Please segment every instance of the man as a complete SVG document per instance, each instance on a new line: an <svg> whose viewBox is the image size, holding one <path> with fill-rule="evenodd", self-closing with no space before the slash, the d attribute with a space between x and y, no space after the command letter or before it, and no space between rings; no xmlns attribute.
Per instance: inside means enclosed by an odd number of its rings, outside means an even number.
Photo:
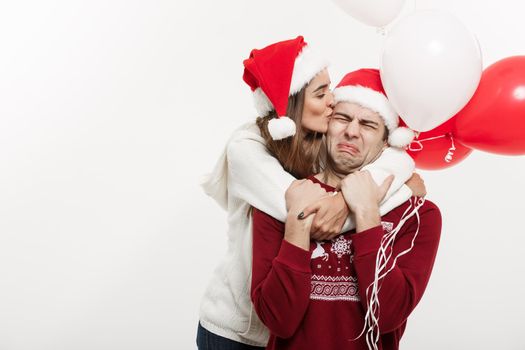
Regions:
<svg viewBox="0 0 525 350"><path fill-rule="evenodd" d="M347 74L334 92L337 103L327 133L328 157L325 171L306 180L296 181L286 192L288 214L286 224L281 223L262 212L254 210L253 247L252 300L259 317L272 332L267 349L397 349L409 315L421 298L430 276L437 250L441 228L440 210L432 203L414 197L381 217L379 205L392 181L392 176L377 186L368 172L361 170L375 160L387 146L403 146L410 142L410 131L397 127L398 119L386 98L377 70L360 70ZM356 229L324 242L310 242L311 215L306 219L303 210L309 203L335 191L336 187L340 189L356 222Z"/></svg>

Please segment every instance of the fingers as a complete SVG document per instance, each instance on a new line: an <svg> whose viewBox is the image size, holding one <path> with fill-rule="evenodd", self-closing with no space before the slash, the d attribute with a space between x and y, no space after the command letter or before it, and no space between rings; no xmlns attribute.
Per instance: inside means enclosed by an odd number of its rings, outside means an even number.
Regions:
<svg viewBox="0 0 525 350"><path fill-rule="evenodd" d="M320 208L320 204L317 202L313 204L308 206L302 211L303 215L304 216L298 219L303 219L307 217L312 214L316 214ZM315 219L313 224L314 226L317 220L318 219Z"/></svg>
<svg viewBox="0 0 525 350"><path fill-rule="evenodd" d="M392 184L394 179L394 175L389 175L383 182L381 186L382 189L384 189L388 190L391 185Z"/></svg>
<svg viewBox="0 0 525 350"><path fill-rule="evenodd" d="M314 220L313 224L312 222L312 227L311 231L315 232L319 232L321 234L325 233L328 228L327 221L323 218L318 215Z"/></svg>
<svg viewBox="0 0 525 350"><path fill-rule="evenodd" d="M344 223L344 219L343 221L333 217L327 217L326 215L322 215L318 212L312 224L311 231L311 238L318 240L325 240L330 239L338 235L340 232Z"/></svg>
<svg viewBox="0 0 525 350"><path fill-rule="evenodd" d="M413 173L411 177L407 180L406 185L411 189L412 193L414 196L423 197L426 195L426 189L423 178L418 174L417 173Z"/></svg>
<svg viewBox="0 0 525 350"><path fill-rule="evenodd" d="M392 185L394 179L394 175L389 175L383 182L379 188L379 192L381 199L383 199L391 185Z"/></svg>
<svg viewBox="0 0 525 350"><path fill-rule="evenodd" d="M319 193L323 196L317 200L312 204L308 205L307 207L303 209L302 214L304 215L298 219L303 219L313 214L317 214L313 224L314 225L319 222L319 218L323 218L326 214L327 210L326 205L324 205L324 201L325 199L330 197L331 195L326 193L323 189L322 191L324 191ZM321 190L322 189L319 185L319 189Z"/></svg>
<svg viewBox="0 0 525 350"><path fill-rule="evenodd" d="M311 238L318 241L329 240L330 240L339 235L340 233L333 230L331 230L327 232L316 231L311 233Z"/></svg>
<svg viewBox="0 0 525 350"><path fill-rule="evenodd" d="M292 182L290 186L285 193L286 207L288 211L293 207L297 210L302 211L306 207L320 198L324 195L326 195L326 191L317 183L315 183L308 179L301 180L296 180ZM310 210L307 214L303 213L303 218L307 217L311 215Z"/></svg>

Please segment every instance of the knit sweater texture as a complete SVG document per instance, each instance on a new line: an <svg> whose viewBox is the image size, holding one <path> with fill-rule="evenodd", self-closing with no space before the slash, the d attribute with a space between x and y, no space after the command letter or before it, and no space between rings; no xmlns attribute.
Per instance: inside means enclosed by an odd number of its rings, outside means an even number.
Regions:
<svg viewBox="0 0 525 350"><path fill-rule="evenodd" d="M413 204L408 201L383 216L381 225L357 233L353 230L344 233L328 241L311 243L307 251L284 240L284 224L256 209L253 214L253 274L251 296L258 315L271 332L267 350L297 350L312 349L335 350L343 349L354 350L368 350L364 336L358 337L363 330L367 305L367 287L374 281L376 257L383 236L397 227L404 211ZM429 280L438 247L441 229L441 216L438 208L431 201L426 201L419 209L419 220L413 215L402 226L390 251L394 257L414 245L409 252L399 257L394 265L392 260L389 265L392 269L381 282L379 294L379 339L378 348L384 350L397 350L406 326L407 318L420 300ZM321 184L328 191L334 191L329 186Z"/></svg>

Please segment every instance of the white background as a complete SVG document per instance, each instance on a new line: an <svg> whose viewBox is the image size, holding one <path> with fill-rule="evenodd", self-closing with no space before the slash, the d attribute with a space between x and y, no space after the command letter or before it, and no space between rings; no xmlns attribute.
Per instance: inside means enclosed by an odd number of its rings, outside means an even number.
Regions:
<svg viewBox="0 0 525 350"><path fill-rule="evenodd" d="M232 129L256 116L248 87L242 82L242 62L251 49L301 34L332 61L331 76L335 84L345 72L358 68L378 66L384 36L341 12L331 1L307 0L95 1L4 1L0 6L0 350L143 349L194 349L200 297L215 266L225 251L225 213L199 190L200 176L211 169ZM503 157L477 151L456 167L436 172L423 172L431 199L440 206L444 218L441 244L434 271L424 298L411 317L401 347L405 349L525 349L523 330L525 323L525 275L523 212L525 157ZM418 8L446 9L461 19L478 36L486 66L502 58L525 53L522 1L407 1L402 16Z"/></svg>

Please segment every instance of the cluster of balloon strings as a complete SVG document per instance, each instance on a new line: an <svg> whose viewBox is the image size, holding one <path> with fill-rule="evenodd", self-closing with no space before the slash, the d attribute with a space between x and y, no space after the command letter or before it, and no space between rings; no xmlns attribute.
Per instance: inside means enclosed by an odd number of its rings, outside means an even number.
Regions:
<svg viewBox="0 0 525 350"><path fill-rule="evenodd" d="M379 311L380 307L379 296L379 292L381 288L381 283L385 276L394 269L398 258L410 252L414 245L419 232L420 220L418 209L424 204L424 198L414 197L409 200L410 204L405 211L396 227L384 235L381 241L380 247L376 256L374 281L368 286L366 290L367 310L365 316L365 321L362 332L353 340L357 339L366 333L365 338L369 349L378 350L377 344L380 336L379 327ZM412 239L410 247L398 253L393 257L394 252L393 247L397 235L406 221L415 215L417 219L417 228Z"/></svg>
<svg viewBox="0 0 525 350"><path fill-rule="evenodd" d="M380 307L379 294L381 287L381 283L385 276L394 269L398 258L410 252L414 246L419 230L420 224L419 209L424 203L424 198L411 198L408 206L396 227L391 231L386 233L383 237L378 251L376 257L374 279L372 283L367 287L366 291L367 311L365 315L365 322L361 332L354 340L366 333L365 338L369 349L378 350L377 344L380 336L379 325L379 311ZM404 223L415 215L417 222L417 228L412 238L410 247L400 252L394 257L393 245ZM424 147L423 142L442 138L450 138L451 145L444 157L445 162L451 162L453 158L455 149L454 139L451 133L447 133L442 135L414 140L409 146L409 150L414 151L421 151Z"/></svg>

